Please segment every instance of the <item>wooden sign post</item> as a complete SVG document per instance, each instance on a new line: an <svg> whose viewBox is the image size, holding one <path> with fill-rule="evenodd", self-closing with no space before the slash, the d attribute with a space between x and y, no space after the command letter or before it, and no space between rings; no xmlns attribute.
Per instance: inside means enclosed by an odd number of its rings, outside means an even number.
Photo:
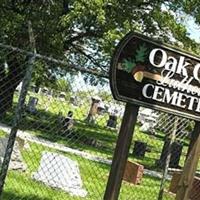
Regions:
<svg viewBox="0 0 200 200"><path fill-rule="evenodd" d="M127 160L132 139L132 137L137 118L138 112L139 107L128 103L126 105L125 111L122 122L118 138L111 167L109 178L107 184L106 191L104 196L104 200L117 200L118 198L122 180Z"/></svg>
<svg viewBox="0 0 200 200"><path fill-rule="evenodd" d="M179 182L178 187L176 198L176 200L189 200L190 198L190 191L192 187L195 174L200 156L200 133L199 135L190 152L188 156ZM198 133L199 132L200 132L200 122L196 122L194 132Z"/></svg>
<svg viewBox="0 0 200 200"><path fill-rule="evenodd" d="M199 85L200 81L200 58L182 50L173 48L170 46L156 41L137 33L131 32L122 39L116 49L112 59L110 70L110 84L113 96L116 100L126 102L126 108L117 143L114 155L109 178L104 198L104 200L116 200L118 197L129 149L131 143L133 131L136 122L138 109L139 106L147 107L152 109L166 112L198 121L196 124L195 131L200 131L200 89ZM198 162L200 151L200 136L198 136L196 141L193 146L183 171L183 174L180 181L180 185L176 199L179 200L188 200L188 196Z"/></svg>

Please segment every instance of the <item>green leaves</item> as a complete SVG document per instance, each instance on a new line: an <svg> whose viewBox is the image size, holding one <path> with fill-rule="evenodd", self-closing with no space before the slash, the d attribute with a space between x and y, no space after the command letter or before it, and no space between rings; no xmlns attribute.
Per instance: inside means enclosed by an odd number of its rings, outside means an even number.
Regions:
<svg viewBox="0 0 200 200"><path fill-rule="evenodd" d="M91 0L41 1L39 4L38 1L27 1L28 5L21 3L24 1L12 1L0 0L0 24L1 28L0 33L0 38L1 42L7 43L24 49L28 48L29 40L27 32L26 21L29 20L33 23L33 30L36 36L37 51L42 54L49 55L59 58L63 58L70 63L76 63L77 66L82 66L86 68L89 66L101 70L107 71L108 64L113 53L114 49L123 36L130 31L135 31L142 32L148 35L153 35L169 43L172 36L183 44L185 48L194 51L199 50L199 45L189 38L184 24L179 23L182 21L177 20L177 16L185 16L178 13L182 10L193 15L195 20L200 24L199 6L199 2L194 0L186 3L180 0L174 1L160 0L162 1L153 1L135 0ZM130 59L124 63L125 70L130 72L133 67L139 62L143 62L147 53L145 46L140 46L134 56L134 60ZM12 6L12 2L15 2L17 10ZM76 51L81 47L85 51ZM80 52L88 51L86 55ZM196 8L195 12L191 12L193 8ZM24 10L24 12L17 13L20 10ZM92 60L96 60L95 64Z"/></svg>
<svg viewBox="0 0 200 200"><path fill-rule="evenodd" d="M148 56L148 51L146 46L147 45L143 44L139 47L140 48L136 50L136 53L135 58L136 62L144 62L146 58L147 54Z"/></svg>
<svg viewBox="0 0 200 200"><path fill-rule="evenodd" d="M131 73L132 70L136 65L135 61L133 59L132 61L125 59L123 63L122 62L122 66L126 72Z"/></svg>
<svg viewBox="0 0 200 200"><path fill-rule="evenodd" d="M145 60L148 55L148 50L144 42L142 45L141 44L137 50L136 48L136 53L134 58L132 59L124 59L122 63L122 67L126 72L131 73L134 67L136 67L137 64L141 62L145 62Z"/></svg>

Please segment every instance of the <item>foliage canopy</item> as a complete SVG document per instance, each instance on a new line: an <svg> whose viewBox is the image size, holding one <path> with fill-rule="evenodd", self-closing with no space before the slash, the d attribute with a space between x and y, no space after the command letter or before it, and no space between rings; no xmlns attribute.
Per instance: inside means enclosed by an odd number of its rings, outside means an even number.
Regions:
<svg viewBox="0 0 200 200"><path fill-rule="evenodd" d="M32 22L36 40L36 47L38 53L50 55L64 59L70 64L94 69L98 68L102 71L107 71L109 60L114 48L120 39L129 31L134 30L150 36L154 36L163 41L177 45L178 41L182 43L185 49L197 52L198 48L197 44L189 38L186 28L183 24L183 20L187 14L191 14L199 25L200 21L199 11L200 7L198 1L184 1L178 0L174 1L158 0L153 1L139 0L57 0L43 0L39 1L27 0L0 0L0 34L0 40L10 44L23 48L27 48L28 41L27 26L28 19Z"/></svg>
<svg viewBox="0 0 200 200"><path fill-rule="evenodd" d="M55 74L63 76L70 66L76 66L86 68L106 74L108 73L110 59L114 49L122 37L130 31L136 31L174 45L182 45L184 49L199 53L199 46L195 41L190 39L183 22L189 15L193 17L197 24L200 24L200 2L195 0L190 1L174 0L176 1L161 0L71 0L42 0L38 1L30 0L0 0L0 42L8 44L24 49L30 50L28 30L27 32L28 21L31 21L36 41L36 49L38 53L56 58L65 60L67 66L59 66L51 63L47 63L38 61L35 66L36 70L33 76L38 86L44 81L48 82L55 83L56 79ZM11 54L7 54L6 58L0 56L1 68L0 79L4 87L0 88L0 93L4 94L6 89L9 87L11 91L7 91L3 101L0 100L0 112L4 112L10 106L14 91L18 84L23 78L24 74L21 67L24 60L19 55ZM89 79L91 84L97 84L101 79L96 80L93 76L85 75L85 79ZM5 109L1 109L3 105ZM20 73L20 76L15 75ZM5 61L7 65L5 68Z"/></svg>

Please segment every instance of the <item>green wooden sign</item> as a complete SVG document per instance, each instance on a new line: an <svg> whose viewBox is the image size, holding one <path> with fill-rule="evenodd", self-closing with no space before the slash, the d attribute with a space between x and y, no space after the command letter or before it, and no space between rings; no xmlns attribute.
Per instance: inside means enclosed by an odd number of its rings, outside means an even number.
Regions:
<svg viewBox="0 0 200 200"><path fill-rule="evenodd" d="M175 49L167 45L162 44L144 36L136 33L130 33L124 37L117 47L112 60L110 71L110 78L111 88L114 98L118 100L135 104L182 116L200 121L200 58L183 51Z"/></svg>

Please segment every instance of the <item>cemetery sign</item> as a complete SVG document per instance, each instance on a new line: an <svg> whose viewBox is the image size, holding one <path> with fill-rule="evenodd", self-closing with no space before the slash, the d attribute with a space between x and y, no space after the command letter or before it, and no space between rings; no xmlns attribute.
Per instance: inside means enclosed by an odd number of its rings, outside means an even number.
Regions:
<svg viewBox="0 0 200 200"><path fill-rule="evenodd" d="M135 104L175 114L200 121L200 58L180 50L175 49L169 46L153 40L137 33L130 33L125 36L119 44L116 50L112 60L110 72L111 88L114 98L118 100Z"/></svg>

